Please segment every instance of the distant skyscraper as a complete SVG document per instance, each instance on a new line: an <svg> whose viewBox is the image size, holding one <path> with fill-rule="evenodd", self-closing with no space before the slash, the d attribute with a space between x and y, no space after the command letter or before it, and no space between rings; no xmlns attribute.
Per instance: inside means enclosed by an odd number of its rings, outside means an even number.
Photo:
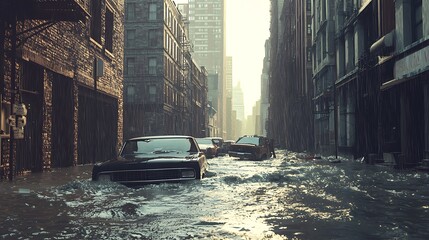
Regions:
<svg viewBox="0 0 429 240"><path fill-rule="evenodd" d="M233 57L230 56L226 57L226 69L225 67L226 75L225 83L226 93L226 107L225 111L226 123L226 138L228 139L232 139L234 135L233 136L233 131L232 129L233 125L233 121L235 121L236 120L231 117L233 117L232 112L232 85L233 79L232 75L233 71L232 58Z"/></svg>
<svg viewBox="0 0 429 240"><path fill-rule="evenodd" d="M225 69L226 73L225 90L226 88L226 97L232 97L232 93L233 85L232 87L233 79L233 61L231 56L227 56L226 59L226 65Z"/></svg>
<svg viewBox="0 0 429 240"><path fill-rule="evenodd" d="M238 82L237 86L233 88L232 107L233 111L236 111L237 115L236 114L237 119L243 122L245 120L244 111L244 97L242 89L241 90L240 82Z"/></svg>
<svg viewBox="0 0 429 240"><path fill-rule="evenodd" d="M270 59L270 52L271 48L270 41L268 38L265 43L265 56L263 62L263 68L261 76L261 91L260 112L260 118L261 116L260 123L261 124L260 128L262 135L266 136L267 134L266 123L268 120L269 97L269 81Z"/></svg>
<svg viewBox="0 0 429 240"><path fill-rule="evenodd" d="M224 69L225 65L225 50L226 46L225 41L225 0L189 0L189 6L187 15L190 23L189 28L190 37L193 47L193 56L198 64L201 66L205 66L209 74L218 74L219 79L218 86L218 104L217 114L220 133L224 138L226 134L226 116L225 112L226 108L226 94L225 73ZM209 93L212 89L208 89Z"/></svg>

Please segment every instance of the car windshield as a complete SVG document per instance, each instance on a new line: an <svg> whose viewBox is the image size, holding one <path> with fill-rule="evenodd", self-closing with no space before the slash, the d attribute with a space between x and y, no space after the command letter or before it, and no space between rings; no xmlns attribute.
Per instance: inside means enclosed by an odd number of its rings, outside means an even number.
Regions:
<svg viewBox="0 0 429 240"><path fill-rule="evenodd" d="M129 155L144 154L157 154L168 153L197 152L197 148L192 140L188 138L163 138L161 139L146 139L130 140L126 142L124 147L121 153L121 156Z"/></svg>
<svg viewBox="0 0 429 240"><path fill-rule="evenodd" d="M244 137L240 138L237 142L237 144L250 144L259 145L259 138L255 137Z"/></svg>
<svg viewBox="0 0 429 240"><path fill-rule="evenodd" d="M203 138L197 138L196 140L198 144L213 144L213 141L211 139Z"/></svg>

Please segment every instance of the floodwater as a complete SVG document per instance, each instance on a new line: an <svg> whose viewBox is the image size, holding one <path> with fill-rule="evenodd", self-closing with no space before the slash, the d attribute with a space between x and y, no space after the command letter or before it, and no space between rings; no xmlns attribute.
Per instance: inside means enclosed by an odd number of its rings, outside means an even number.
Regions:
<svg viewBox="0 0 429 240"><path fill-rule="evenodd" d="M354 160L342 159L341 163L331 163L327 160L306 160L298 158L297 154L279 150L276 159L260 161L247 161L224 157L209 159L210 171L207 177L201 181L182 183L148 185L137 189L128 188L114 183L97 183L90 180L92 166L80 166L46 173L23 176L12 182L0 182L0 238L5 239L429 239L429 178L427 173L394 170L386 167L366 165Z"/></svg>

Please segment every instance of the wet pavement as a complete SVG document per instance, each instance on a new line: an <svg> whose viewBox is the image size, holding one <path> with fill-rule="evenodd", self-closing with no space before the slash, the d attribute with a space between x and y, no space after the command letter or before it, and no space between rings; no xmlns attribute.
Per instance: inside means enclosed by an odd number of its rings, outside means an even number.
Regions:
<svg viewBox="0 0 429 240"><path fill-rule="evenodd" d="M64 169L57 169L52 172L22 176L11 182L0 182L0 238L5 239L427 239L429 235L429 178L427 173L411 171L400 171L385 167L368 165L352 160L342 159L340 163L330 163L327 159L315 160L300 159L296 153L278 151L276 159L257 161L238 160L228 157L209 159L210 167L208 177L200 181L181 183L148 185L137 189L128 188L114 183L97 183L90 180L92 166L80 166Z"/></svg>

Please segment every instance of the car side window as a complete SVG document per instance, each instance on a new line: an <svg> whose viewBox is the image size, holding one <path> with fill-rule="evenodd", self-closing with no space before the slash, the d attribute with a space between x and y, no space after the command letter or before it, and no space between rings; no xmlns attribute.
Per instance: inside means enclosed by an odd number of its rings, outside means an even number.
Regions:
<svg viewBox="0 0 429 240"><path fill-rule="evenodd" d="M121 155L132 154L136 152L137 150L137 141L130 141L126 142L126 143L124 147Z"/></svg>
<svg viewBox="0 0 429 240"><path fill-rule="evenodd" d="M190 144L190 147L189 152L198 152L197 147L195 143L196 142L191 139L188 139Z"/></svg>

